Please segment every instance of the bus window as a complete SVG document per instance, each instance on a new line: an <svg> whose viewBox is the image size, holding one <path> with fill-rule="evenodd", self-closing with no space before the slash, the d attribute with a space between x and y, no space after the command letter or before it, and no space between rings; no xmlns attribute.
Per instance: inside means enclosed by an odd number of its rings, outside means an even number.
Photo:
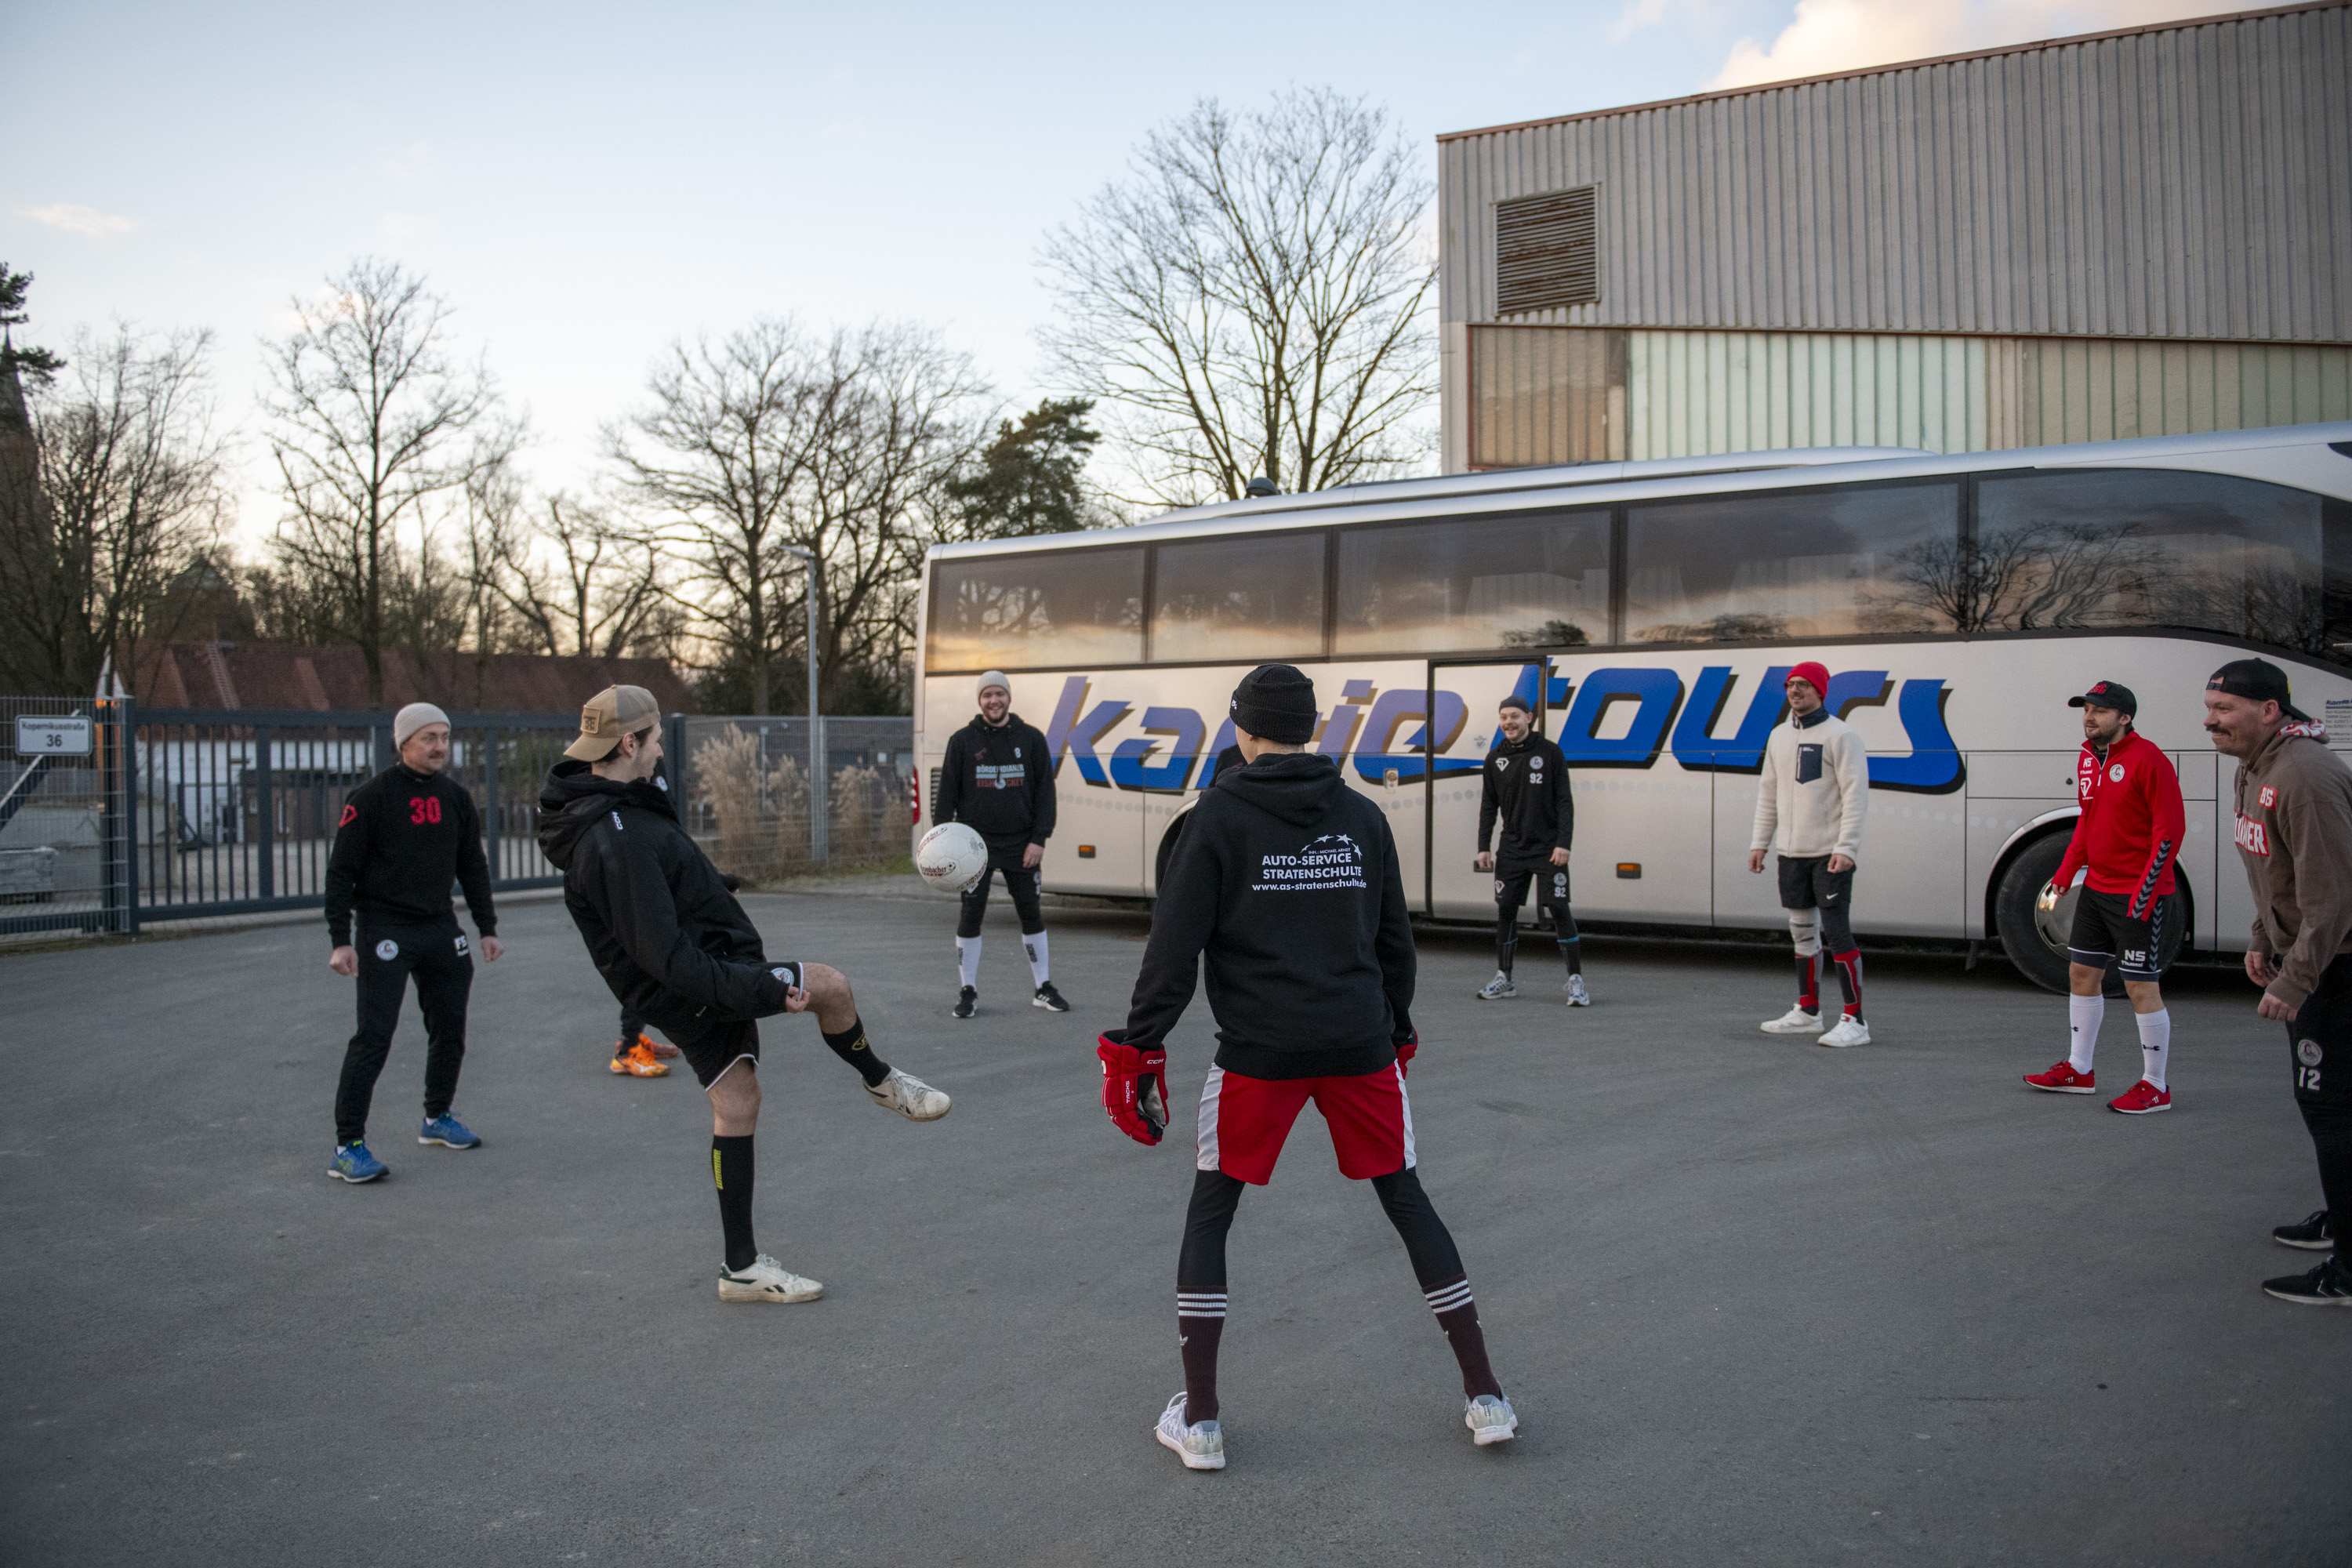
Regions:
<svg viewBox="0 0 2352 1568"><path fill-rule="evenodd" d="M1604 509L1568 512L1461 519L1351 530L1339 534L1338 610L1334 656L1597 644L1609 642L1610 513Z"/></svg>
<svg viewBox="0 0 2352 1568"><path fill-rule="evenodd" d="M931 586L926 670L934 673L1141 663L1143 550L1139 546L1017 555L992 555L937 562Z"/></svg>
<svg viewBox="0 0 2352 1568"><path fill-rule="evenodd" d="M1751 495L1633 507L1629 514L1625 637L1630 642L1798 639L1858 634L1948 631L1953 624L1935 602L1933 563L1958 550L1958 489L1948 483Z"/></svg>
<svg viewBox="0 0 2352 1568"><path fill-rule="evenodd" d="M1152 661L1255 661L1321 657L1323 645L1325 535L1241 536L1157 546L1154 563L1150 655Z"/></svg>
<svg viewBox="0 0 2352 1568"><path fill-rule="evenodd" d="M2323 497L2249 479L2175 470L2089 470L1985 479L1979 487L1976 545L1970 563L1971 629L2016 630L2085 626L2162 626L2209 630L2308 652L2324 653Z"/></svg>

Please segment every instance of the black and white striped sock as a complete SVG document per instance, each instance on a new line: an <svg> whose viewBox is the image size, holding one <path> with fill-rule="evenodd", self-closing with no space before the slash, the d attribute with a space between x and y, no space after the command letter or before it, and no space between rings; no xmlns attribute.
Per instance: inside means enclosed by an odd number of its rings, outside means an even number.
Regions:
<svg viewBox="0 0 2352 1568"><path fill-rule="evenodd" d="M1490 1368L1475 1302L1465 1274L1426 1289L1424 1299L1449 1340L1463 1373L1465 1394L1471 1397L1501 1392Z"/></svg>
<svg viewBox="0 0 2352 1568"><path fill-rule="evenodd" d="M1228 1301L1225 1292L1180 1292L1178 1298L1180 1350L1185 1372L1187 1423L1217 1419L1216 1363Z"/></svg>

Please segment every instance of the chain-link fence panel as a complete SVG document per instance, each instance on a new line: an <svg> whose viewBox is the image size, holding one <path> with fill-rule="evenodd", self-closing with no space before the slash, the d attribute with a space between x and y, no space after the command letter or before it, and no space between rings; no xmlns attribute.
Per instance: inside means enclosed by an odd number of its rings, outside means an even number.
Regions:
<svg viewBox="0 0 2352 1568"><path fill-rule="evenodd" d="M907 854L914 757L913 721L908 718L824 717L813 727L806 718L689 717L683 721L686 787L682 816L690 832L722 869L754 882L817 870L877 865ZM822 773L812 773L812 754L823 755Z"/></svg>

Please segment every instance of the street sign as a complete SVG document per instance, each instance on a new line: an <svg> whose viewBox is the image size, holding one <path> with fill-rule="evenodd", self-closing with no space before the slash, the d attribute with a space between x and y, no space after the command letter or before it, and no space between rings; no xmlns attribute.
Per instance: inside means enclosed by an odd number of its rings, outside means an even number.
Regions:
<svg viewBox="0 0 2352 1568"><path fill-rule="evenodd" d="M93 721L86 716L19 715L16 716L15 748L19 759L41 756L90 756L93 752Z"/></svg>

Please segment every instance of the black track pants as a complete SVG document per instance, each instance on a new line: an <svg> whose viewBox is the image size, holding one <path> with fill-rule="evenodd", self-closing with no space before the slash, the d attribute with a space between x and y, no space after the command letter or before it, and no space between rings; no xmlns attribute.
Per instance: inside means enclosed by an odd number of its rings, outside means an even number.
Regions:
<svg viewBox="0 0 2352 1568"><path fill-rule="evenodd" d="M2339 1261L2352 1260L2345 1237L2352 1234L2352 955L2336 957L2323 972L2320 983L2285 1027L2295 1098L2315 1150L2323 1194Z"/></svg>
<svg viewBox="0 0 2352 1568"><path fill-rule="evenodd" d="M1040 898L1040 871L1022 867L1026 844L1007 850L991 849L989 870L962 895L957 935L962 938L980 937L990 895L990 884L1000 873L1013 900L1023 934L1031 936L1045 930Z"/></svg>
<svg viewBox="0 0 2352 1568"><path fill-rule="evenodd" d="M470 942L453 920L435 926L364 928L355 935L358 961L357 989L358 1027L348 1045L335 1104L338 1144L357 1141L364 1135L373 1089L386 1060L407 984L413 975L428 1039L423 1109L427 1119L446 1113L452 1103L464 1056L467 1007L473 971Z"/></svg>

